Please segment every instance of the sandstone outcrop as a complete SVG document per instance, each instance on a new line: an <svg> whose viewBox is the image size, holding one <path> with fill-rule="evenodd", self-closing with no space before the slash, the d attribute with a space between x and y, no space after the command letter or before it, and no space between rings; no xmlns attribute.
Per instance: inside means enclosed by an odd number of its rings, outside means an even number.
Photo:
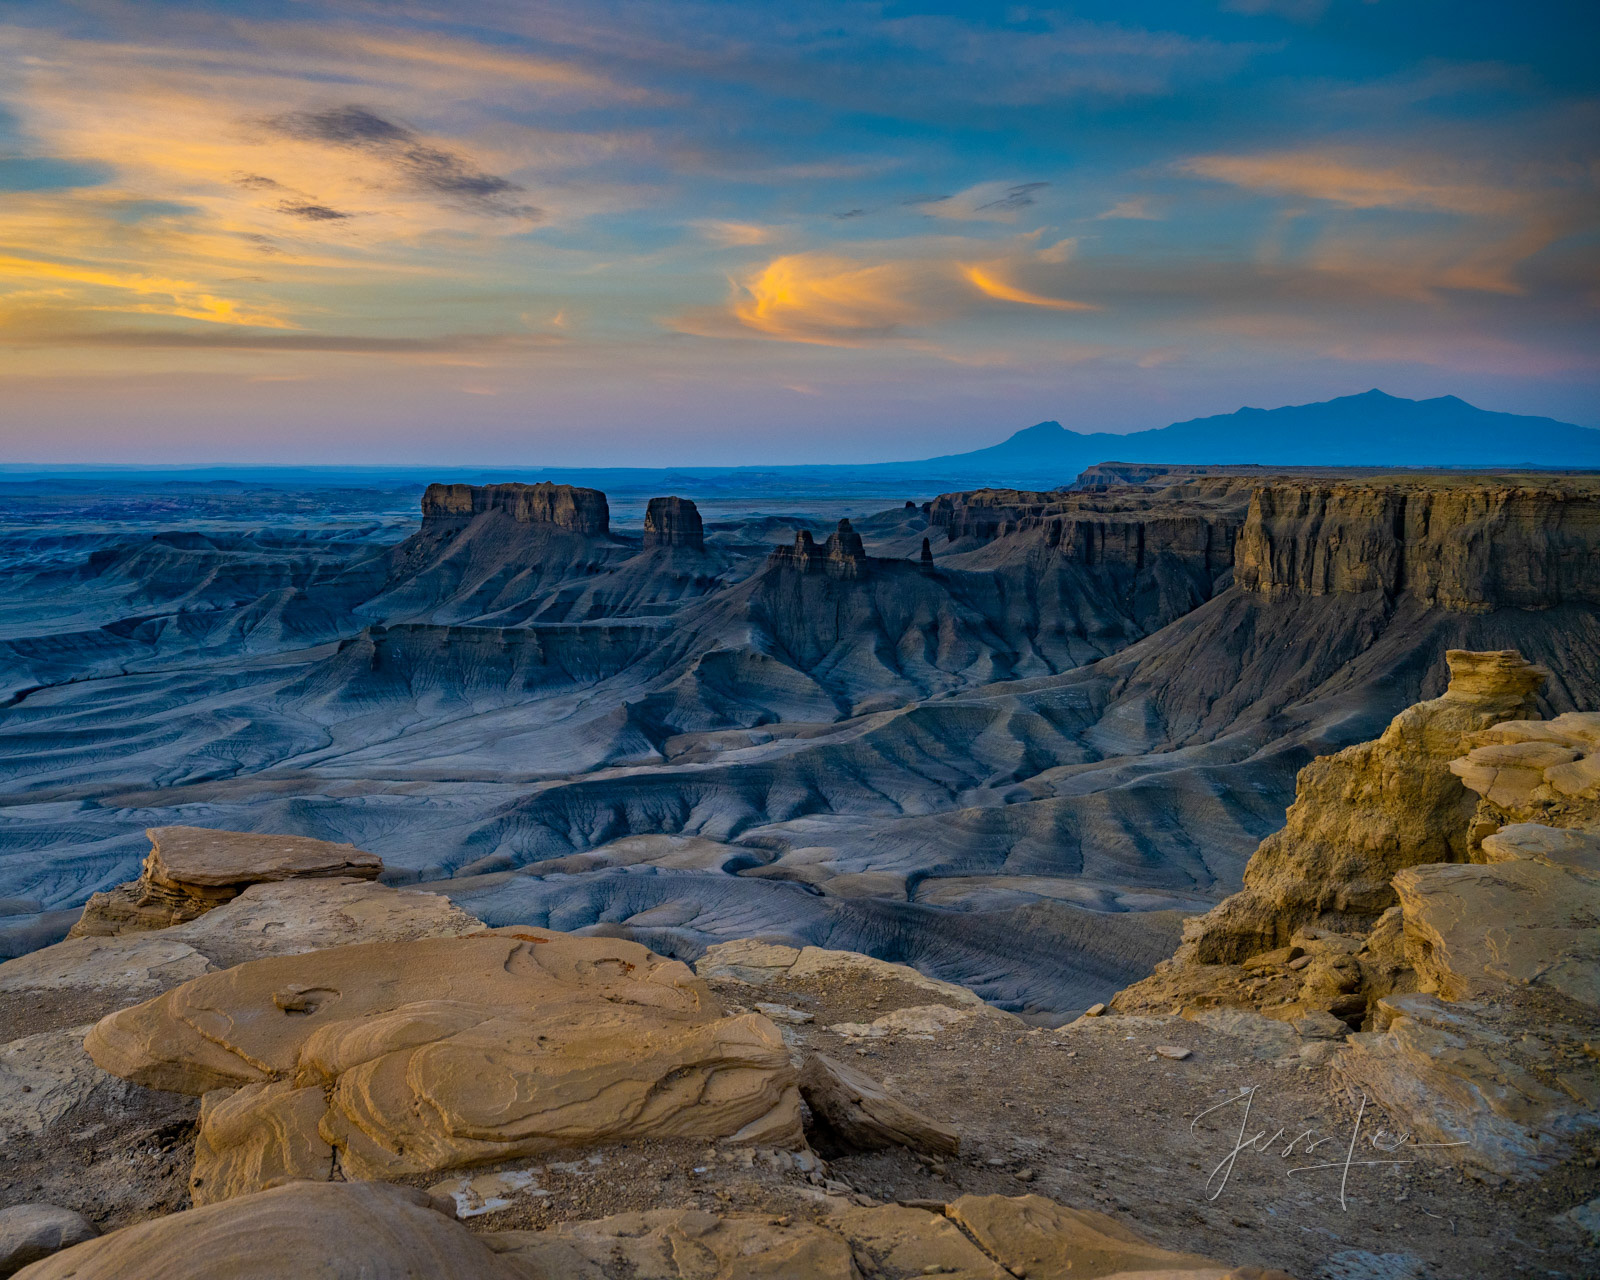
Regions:
<svg viewBox="0 0 1600 1280"><path fill-rule="evenodd" d="M1450 685L1442 697L1415 705L1398 715L1380 738L1314 761L1301 770L1285 827L1262 842L1246 868L1244 889L1205 915L1186 921L1183 945L1151 978L1118 994L1111 1006L1121 1012L1178 1005L1233 1004L1260 1007L1286 1018L1317 1008L1359 1020L1371 999L1396 989L1404 968L1398 916L1384 917L1399 902L1393 877L1408 866L1465 861L1469 853L1468 826L1475 804L1451 768L1471 734L1526 713L1545 674L1512 651L1485 653L1449 651Z"/></svg>
<svg viewBox="0 0 1600 1280"><path fill-rule="evenodd" d="M374 1280L598 1280L860 1280L863 1275L895 1280L938 1273L966 1280L1110 1280L1289 1280L1282 1272L1231 1267L1200 1256L1159 1249L1108 1216L1064 1207L1042 1197L964 1196L936 1211L902 1205L860 1206L832 1198L812 1222L761 1214L662 1209L556 1224L545 1230L471 1234L426 1193L389 1183L297 1183L132 1226L48 1258L22 1273L29 1280L197 1280L222 1276L266 1280L287 1276Z"/></svg>
<svg viewBox="0 0 1600 1280"><path fill-rule="evenodd" d="M673 496L650 498L644 520L643 546L646 551L659 547L682 547L695 550L704 550L704 539L702 519L695 503L690 500Z"/></svg>
<svg viewBox="0 0 1600 1280"><path fill-rule="evenodd" d="M717 1215L695 1210L662 1210L561 1225L542 1232L507 1232L488 1238L501 1257L521 1264L533 1280L602 1280L619 1273L641 1280L696 1280L711 1276L755 1280L856 1280L864 1275L904 1280L914 1276L945 1275L967 1280L1004 1280L1017 1275L1036 1280L1093 1280L1117 1276L1132 1280L1286 1280L1285 1273L1230 1267L1202 1257L1158 1249L1105 1215L1066 1208L1042 1197L965 1196L946 1206L942 1214L902 1205L859 1207L843 1202L829 1207L815 1224L751 1215Z"/></svg>
<svg viewBox="0 0 1600 1280"><path fill-rule="evenodd" d="M430 484L421 499L424 530L463 524L488 512L501 512L519 524L542 524L586 536L603 536L609 533L609 508L605 493L597 490L547 482L533 484L509 483L478 486L463 484Z"/></svg>
<svg viewBox="0 0 1600 1280"><path fill-rule="evenodd" d="M1569 712L1547 720L1511 720L1488 728L1469 739L1470 751L1450 766L1467 788L1481 797L1473 823L1472 840L1475 847L1481 847L1490 833L1524 822L1559 829L1600 828L1600 712Z"/></svg>
<svg viewBox="0 0 1600 1280"><path fill-rule="evenodd" d="M800 980L825 976L896 980L940 996L956 1005L971 1009L976 1013L1012 1021L1010 1016L992 1008L968 988L930 978L910 966L884 961L860 953L816 947L799 948L752 939L740 939L708 947L695 964L696 973L704 979L731 979L759 986L782 979Z"/></svg>
<svg viewBox="0 0 1600 1280"><path fill-rule="evenodd" d="M126 932L161 929L190 920L235 897L251 885L297 879L374 879L384 870L381 858L350 845L292 836L221 831L185 826L148 828L151 845L139 879L92 896L68 938L113 935Z"/></svg>
<svg viewBox="0 0 1600 1280"><path fill-rule="evenodd" d="M1385 1029L1354 1034L1332 1064L1336 1077L1377 1105L1420 1143L1442 1144L1432 1153L1477 1175L1526 1181L1543 1173L1571 1154L1573 1138L1600 1125L1600 1066L1592 1056L1593 1018L1563 1021L1503 1000L1450 1002L1432 994L1414 993L1382 999L1377 1010Z"/></svg>
<svg viewBox="0 0 1600 1280"><path fill-rule="evenodd" d="M205 1097L192 1184L196 1204L243 1194L283 1177L327 1177L335 1157L348 1178L382 1178L630 1138L677 1137L792 1144L801 1141L794 1074L777 1028L761 1016L723 1017L706 987L685 967L628 942L509 929L456 938L339 947L305 956L259 960L202 978L99 1022L84 1045L103 1069L141 1084Z"/></svg>
<svg viewBox="0 0 1600 1280"><path fill-rule="evenodd" d="M1600 757L1600 715L1573 712L1546 722L1524 718L1543 674L1513 653L1450 653L1452 681L1445 696L1402 712L1382 737L1306 766L1286 829L1264 842L1246 871L1246 890L1188 925L1175 959L1112 1000L1118 1013L1176 1006L1197 1019L1226 1006L1251 1007L1299 1026L1327 1012L1364 1027L1331 1060L1336 1075L1446 1159L1484 1177L1532 1178L1571 1154L1576 1137L1600 1124L1600 1070L1592 1040L1600 1015L1600 824L1586 762Z"/></svg>
<svg viewBox="0 0 1600 1280"><path fill-rule="evenodd" d="M955 1155L960 1149L959 1135L948 1126L928 1118L893 1096L880 1082L824 1054L810 1054L802 1065L799 1077L800 1092L827 1147L842 1150L875 1150L898 1145L935 1157Z"/></svg>
<svg viewBox="0 0 1600 1280"><path fill-rule="evenodd" d="M443 1212L424 1191L381 1183L296 1183L224 1204L201 1207L131 1226L47 1258L20 1273L30 1280L278 1280L290 1276L316 1280L414 1280L525 1280L524 1276Z"/></svg>
<svg viewBox="0 0 1600 1280"><path fill-rule="evenodd" d="M1565 602L1600 604L1600 497L1590 485L1561 479L1540 483L1494 476L1409 479L1388 476L1365 481L1274 481L1257 489L1237 545L1236 582L1245 589L1269 595L1379 592L1393 596L1405 591L1423 603L1454 611L1483 611L1500 607L1547 607Z"/></svg>

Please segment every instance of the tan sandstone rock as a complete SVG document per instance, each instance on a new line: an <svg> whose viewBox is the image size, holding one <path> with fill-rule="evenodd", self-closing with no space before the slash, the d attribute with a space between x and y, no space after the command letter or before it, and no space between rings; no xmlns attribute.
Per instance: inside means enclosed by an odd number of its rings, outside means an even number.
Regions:
<svg viewBox="0 0 1600 1280"><path fill-rule="evenodd" d="M827 1145L844 1151L875 1150L899 1145L933 1156L953 1156L960 1150L960 1137L951 1127L926 1117L900 1100L875 1079L823 1054L810 1054L802 1065L798 1086Z"/></svg>
<svg viewBox="0 0 1600 1280"><path fill-rule="evenodd" d="M994 1016L1009 1017L966 988L931 978L909 966L884 961L863 954L809 946L800 948L745 939L710 946L695 964L696 972L703 978L733 979L759 986L777 980L843 975L898 981L939 995L953 1002Z"/></svg>
<svg viewBox="0 0 1600 1280"><path fill-rule="evenodd" d="M1388 1029L1353 1035L1332 1066L1339 1079L1377 1103L1421 1143L1445 1144L1429 1153L1473 1171L1524 1180L1538 1176L1570 1153L1572 1136L1600 1125L1600 1078L1591 1067L1553 1073L1544 1069L1549 1045L1529 1042L1528 1024L1517 1012L1478 1002L1449 1002L1430 994L1413 993L1380 1002ZM1555 1028L1540 1027L1548 1036Z"/></svg>
<svg viewBox="0 0 1600 1280"><path fill-rule="evenodd" d="M294 836L251 834L182 826L147 829L152 846L139 879L92 896L68 937L105 936L126 932L161 929L192 919L240 894L248 885L302 878L375 879L384 869L380 858L352 846Z"/></svg>
<svg viewBox="0 0 1600 1280"><path fill-rule="evenodd" d="M816 1224L745 1214L716 1215L693 1209L623 1214L591 1222L563 1223L541 1232L505 1232L483 1238L506 1260L515 1262L531 1280L602 1280L620 1273L642 1280L858 1280L865 1275L900 1280L938 1274L956 1280L1007 1280L1016 1275L1035 1280L1086 1280L1114 1276L1145 1280L1289 1280L1281 1273L1229 1267L1198 1256L1160 1250L1104 1215L1065 1208L1041 1197L967 1196L946 1207L945 1215L907 1206L857 1207L840 1198L831 1201Z"/></svg>
<svg viewBox="0 0 1600 1280"><path fill-rule="evenodd" d="M1094 1280L1126 1273L1223 1280L1231 1269L1199 1255L1175 1253L1152 1245L1115 1220L1102 1214L1068 1208L1038 1195L1021 1197L964 1196L948 1205L945 1212L990 1256L998 1260L1010 1273L1034 1280Z"/></svg>
<svg viewBox="0 0 1600 1280"><path fill-rule="evenodd" d="M27 1280L224 1280L349 1280L356 1275L368 1280L524 1280L524 1276L436 1206L426 1192L381 1183L300 1183L143 1222L58 1253L18 1273Z"/></svg>
<svg viewBox="0 0 1600 1280"><path fill-rule="evenodd" d="M249 1192L276 1176L314 1176L335 1150L346 1177L383 1178L626 1139L651 1137L724 1138L783 1146L801 1143L798 1095L786 1048L775 1026L756 1014L728 1019L687 967L628 942L512 928L462 937L360 945L252 962L203 978L101 1020L84 1045L104 1069L145 1085L193 1094L240 1088L236 1098L207 1097L192 1184L197 1204Z"/></svg>
<svg viewBox="0 0 1600 1280"><path fill-rule="evenodd" d="M1377 739L1316 760L1301 770L1285 827L1262 842L1246 867L1243 891L1185 924L1183 945L1151 977L1116 995L1113 1010L1248 1006L1289 1019L1316 1008L1359 1022L1373 999L1411 986L1398 945L1398 921L1384 915L1399 902L1392 880L1405 867L1466 861L1470 855L1469 828L1477 802L1452 767L1475 735L1505 720L1526 716L1546 674L1513 651L1478 653L1452 649L1447 655L1452 679L1444 696L1406 708ZM1296 945L1310 957L1292 955Z"/></svg>
<svg viewBox="0 0 1600 1280"><path fill-rule="evenodd" d="M1451 1000L1490 994L1505 986L1533 986L1557 992L1600 1013L1600 883L1546 862L1523 858L1486 865L1433 865L1403 870L1393 881L1401 898L1407 953L1420 978L1421 989Z"/></svg>

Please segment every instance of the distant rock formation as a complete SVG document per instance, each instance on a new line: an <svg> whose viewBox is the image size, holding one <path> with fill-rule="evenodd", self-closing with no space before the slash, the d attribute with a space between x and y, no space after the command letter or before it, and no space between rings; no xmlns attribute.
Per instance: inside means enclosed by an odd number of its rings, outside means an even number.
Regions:
<svg viewBox="0 0 1600 1280"><path fill-rule="evenodd" d="M929 538L923 537L920 555L920 564L925 569L932 569L936 563Z"/></svg>
<svg viewBox="0 0 1600 1280"><path fill-rule="evenodd" d="M648 550L660 547L681 547L696 550L704 550L703 523L695 503L688 499L673 496L650 498L644 520L643 548Z"/></svg>
<svg viewBox="0 0 1600 1280"><path fill-rule="evenodd" d="M547 482L534 484L510 483L477 486L462 484L430 484L421 499L424 528L462 524L490 510L503 512L519 523L548 525L587 536L603 536L609 533L609 509L605 493L597 490Z"/></svg>
<svg viewBox="0 0 1600 1280"><path fill-rule="evenodd" d="M847 518L841 518L835 531L819 549L809 531L800 530L791 548L778 548L769 555L767 564L791 567L802 572L820 571L837 578L860 577L866 568L868 560L862 540Z"/></svg>
<svg viewBox="0 0 1600 1280"><path fill-rule="evenodd" d="M375 879L384 869L381 858L349 845L287 835L259 835L183 826L148 828L151 847L139 879L93 895L68 937L77 938L165 928L192 919L234 898L251 885L303 878Z"/></svg>
<svg viewBox="0 0 1600 1280"><path fill-rule="evenodd" d="M1600 603L1600 491L1556 478L1542 484L1494 477L1409 480L1392 476L1369 481L1273 482L1256 490L1238 545L1236 580L1241 587L1273 597L1380 591L1391 596L1406 592L1423 603L1459 612L1478 612L1500 607L1547 607L1563 603Z"/></svg>

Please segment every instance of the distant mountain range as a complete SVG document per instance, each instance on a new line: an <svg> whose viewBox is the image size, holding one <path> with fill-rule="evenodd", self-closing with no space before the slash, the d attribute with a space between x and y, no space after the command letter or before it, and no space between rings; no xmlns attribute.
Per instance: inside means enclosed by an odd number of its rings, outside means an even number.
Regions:
<svg viewBox="0 0 1600 1280"><path fill-rule="evenodd" d="M1051 478L1055 484L1097 462L1133 462L1294 465L1437 467L1600 467L1600 431L1551 419L1482 410L1452 395L1418 402L1373 390L1324 402L1266 410L1250 408L1129 434L1079 434L1051 420L1017 432L1000 444L967 453L890 466L991 475L1014 484L1021 477Z"/></svg>
<svg viewBox="0 0 1600 1280"><path fill-rule="evenodd" d="M173 468L0 466L0 484L9 488L43 476L75 482L111 480L122 486L160 479L168 483L416 488L426 481L483 482L548 480L590 486L616 497L673 493L700 498L792 494L823 496L922 494L987 486L1051 488L1070 484L1084 468L1102 462L1485 468L1600 468L1600 431L1551 419L1483 410L1451 395L1417 402L1374 390L1329 401L1267 410L1250 408L1134 433L1077 433L1049 420L1016 432L1000 443L969 452L925 459L867 464L655 468L503 467L231 467Z"/></svg>

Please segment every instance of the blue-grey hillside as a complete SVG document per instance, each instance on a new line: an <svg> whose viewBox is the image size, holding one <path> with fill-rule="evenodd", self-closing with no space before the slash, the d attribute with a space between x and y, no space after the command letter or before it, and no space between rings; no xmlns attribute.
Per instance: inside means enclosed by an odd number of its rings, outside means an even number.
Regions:
<svg viewBox="0 0 1600 1280"><path fill-rule="evenodd" d="M1400 708L1439 689L1446 649L1515 647L1558 674L1545 691L1550 711L1600 703L1600 484L1582 477L1539 475L1322 475L1159 468L1129 484L1113 468L1075 492L968 492L809 530L766 517L710 523L682 498L651 503L642 532L613 529L605 493L559 485L432 486L411 536L246 531L108 536L86 553L19 557L4 570L0 665L10 700L0 716L0 915L14 950L59 935L89 893L131 878L150 826L189 825L343 840L382 854L392 879L435 882L481 919L622 932L686 957L721 938L760 936L860 950L918 965L1019 1010L1070 1011L1141 976L1173 947L1178 920L1237 888L1245 857L1282 820L1297 768L1313 755L1369 737Z"/></svg>

